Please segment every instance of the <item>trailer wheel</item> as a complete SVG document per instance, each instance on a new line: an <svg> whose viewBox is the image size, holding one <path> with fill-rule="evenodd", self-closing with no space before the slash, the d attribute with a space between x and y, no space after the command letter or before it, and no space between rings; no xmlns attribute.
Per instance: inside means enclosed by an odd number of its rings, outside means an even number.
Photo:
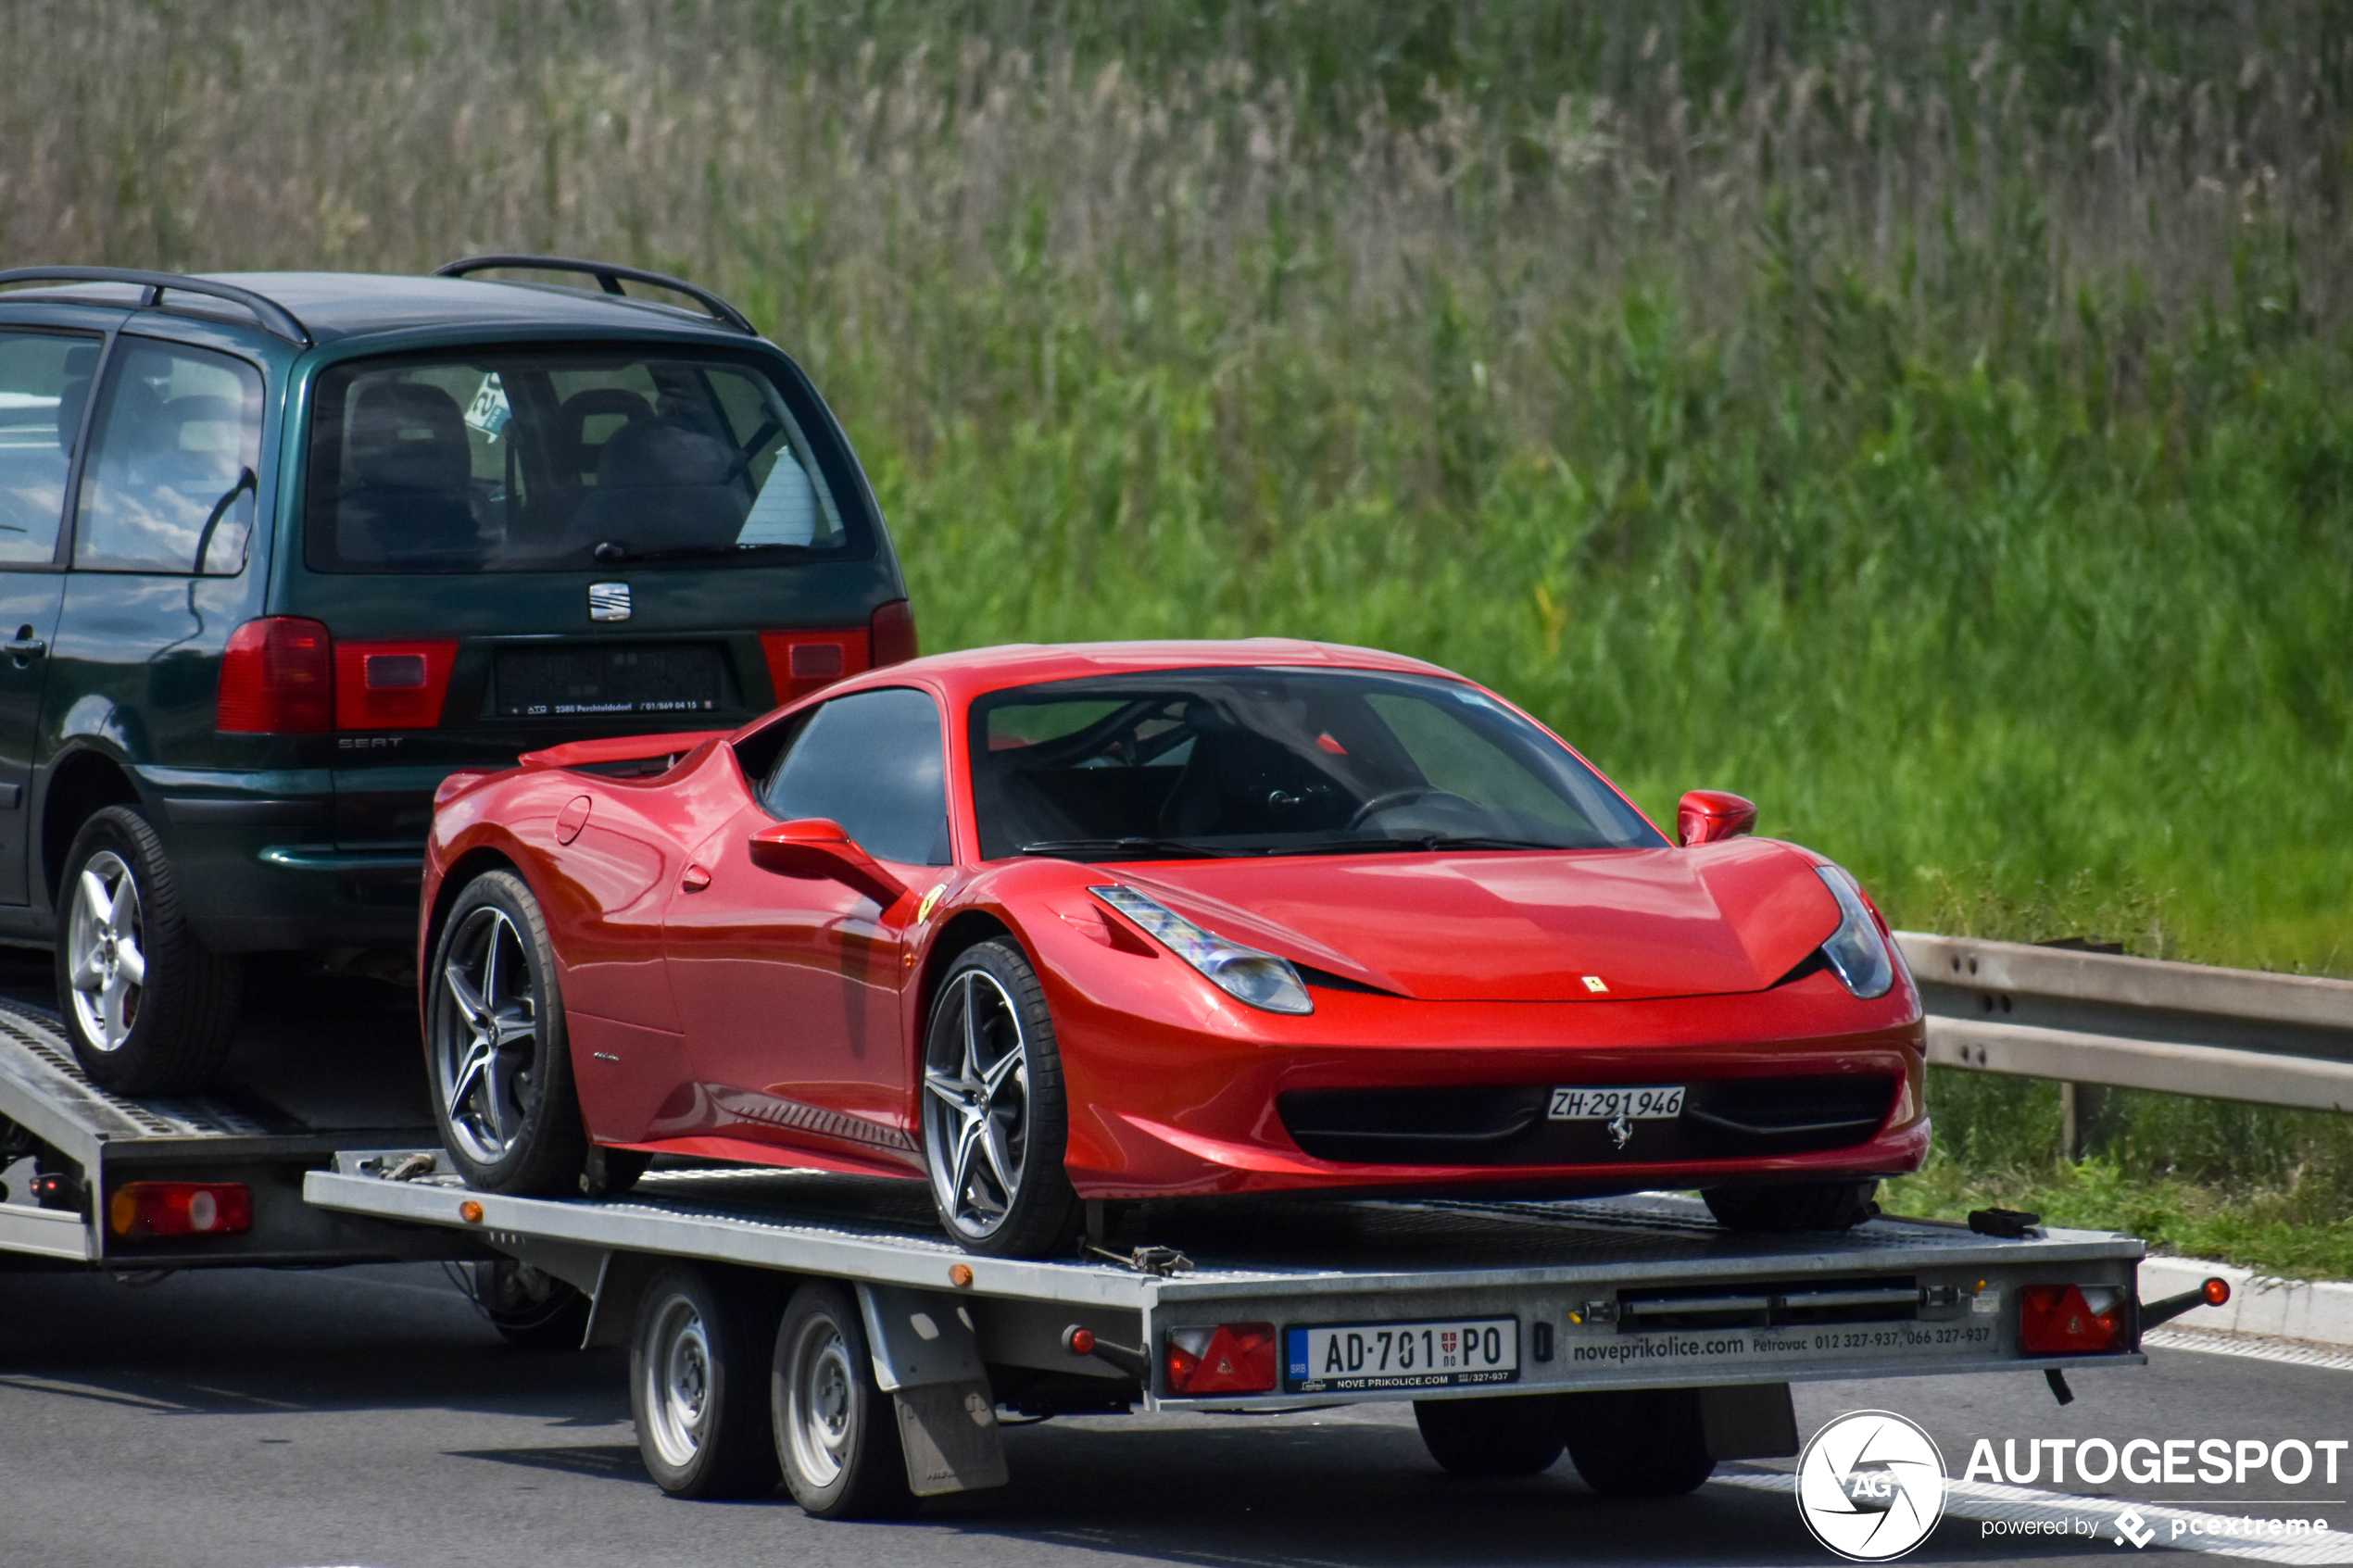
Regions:
<svg viewBox="0 0 2353 1568"><path fill-rule="evenodd" d="M641 1457L655 1482L671 1496L698 1499L760 1496L773 1489L779 1474L761 1395L761 1372L775 1322L774 1298L748 1281L696 1267L679 1266L662 1270L649 1283L642 1299L631 1351L630 1391Z"/></svg>
<svg viewBox="0 0 2353 1568"><path fill-rule="evenodd" d="M1866 1181L1715 1187L1701 1193L1715 1219L1730 1230L1753 1233L1844 1232L1877 1216L1880 1210L1874 1200L1878 1181Z"/></svg>
<svg viewBox="0 0 2353 1568"><path fill-rule="evenodd" d="M1451 1474L1463 1477L1531 1476L1547 1469L1558 1460L1565 1447L1558 1397L1538 1395L1477 1399L1415 1400L1416 1421L1429 1456Z"/></svg>
<svg viewBox="0 0 2353 1568"><path fill-rule="evenodd" d="M512 1259L502 1258L473 1264L473 1294L492 1324L508 1343L521 1349L576 1349L582 1347L592 1306L587 1296L570 1284Z"/></svg>
<svg viewBox="0 0 2353 1568"><path fill-rule="evenodd" d="M790 1299L776 1337L770 1386L774 1444L786 1488L808 1514L824 1519L874 1519L901 1516L913 1509L893 1400L875 1381L869 1345L856 1300L849 1291L831 1281L811 1280L800 1286Z"/></svg>
<svg viewBox="0 0 2353 1568"><path fill-rule="evenodd" d="M1698 1391L1688 1389L1574 1392L1561 1397L1562 1431L1569 1456L1587 1486L1606 1496L1652 1498L1683 1495L1696 1488L1710 1476L1716 1463L1705 1444Z"/></svg>

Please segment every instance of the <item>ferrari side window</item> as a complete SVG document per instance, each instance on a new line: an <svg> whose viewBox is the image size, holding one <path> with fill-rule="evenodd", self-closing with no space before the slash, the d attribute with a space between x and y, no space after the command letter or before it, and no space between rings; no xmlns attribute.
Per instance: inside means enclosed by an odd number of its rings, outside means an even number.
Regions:
<svg viewBox="0 0 2353 1568"><path fill-rule="evenodd" d="M762 788L763 805L780 820L824 818L838 822L854 841L878 858L904 864L945 865L950 861L940 721L937 705L928 694L906 687L855 693L824 704L801 725Z"/></svg>

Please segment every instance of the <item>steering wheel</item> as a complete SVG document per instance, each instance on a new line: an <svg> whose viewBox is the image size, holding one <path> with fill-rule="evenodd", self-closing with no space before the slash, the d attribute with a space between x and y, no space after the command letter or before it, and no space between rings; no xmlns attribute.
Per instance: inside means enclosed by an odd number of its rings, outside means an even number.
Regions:
<svg viewBox="0 0 2353 1568"><path fill-rule="evenodd" d="M1385 792L1367 800L1352 817L1347 824L1347 832L1362 828L1371 819L1400 807L1428 801L1435 801L1456 805L1477 811L1481 809L1477 803L1453 792L1430 786L1414 786Z"/></svg>

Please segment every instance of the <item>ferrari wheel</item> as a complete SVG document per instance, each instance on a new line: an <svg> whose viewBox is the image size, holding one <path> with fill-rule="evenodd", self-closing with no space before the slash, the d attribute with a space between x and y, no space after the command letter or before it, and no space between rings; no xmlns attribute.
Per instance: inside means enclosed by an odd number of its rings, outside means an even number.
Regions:
<svg viewBox="0 0 2353 1568"><path fill-rule="evenodd" d="M1067 1127L1063 1079L1052 1025L1035 971L1010 940L981 943L956 959L939 985L926 1029L922 1121L927 1169L942 1225L965 1249L984 1255L1031 1258L1055 1255L1072 1238L1080 1208L1063 1166Z"/></svg>
<svg viewBox="0 0 2353 1568"><path fill-rule="evenodd" d="M1878 1183L1873 1181L1721 1187L1706 1189L1701 1194L1718 1222L1731 1230L1755 1233L1833 1232L1846 1231L1877 1216L1880 1210L1874 1198Z"/></svg>
<svg viewBox="0 0 2353 1568"><path fill-rule="evenodd" d="M471 1187L494 1192L550 1197L578 1191L587 1145L571 1072L564 1017L548 939L535 899L520 876L500 870L481 874L460 892L444 925L433 969L426 1046L436 1120L451 1161Z"/></svg>

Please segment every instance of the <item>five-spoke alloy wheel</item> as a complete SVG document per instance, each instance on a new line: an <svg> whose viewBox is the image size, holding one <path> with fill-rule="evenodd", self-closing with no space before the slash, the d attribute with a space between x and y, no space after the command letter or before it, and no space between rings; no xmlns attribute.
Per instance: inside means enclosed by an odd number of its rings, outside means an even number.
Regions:
<svg viewBox="0 0 2353 1568"><path fill-rule="evenodd" d="M544 922L529 887L511 872L497 871L479 875L461 891L446 917L434 960L426 1047L436 1114L447 1150L470 1186L519 1195L577 1191L587 1147L572 1076L563 1011Z"/></svg>
<svg viewBox="0 0 2353 1568"><path fill-rule="evenodd" d="M118 806L95 811L79 831L67 855L59 892L63 930L56 950L59 1008L82 1066L94 1080L120 1094L178 1093L201 1087L216 1073L227 1051L242 990L242 962L204 949L182 920L174 876L153 829L134 809Z"/></svg>
<svg viewBox="0 0 2353 1568"><path fill-rule="evenodd" d="M1068 1240L1078 1207L1062 1163L1066 1130L1062 1074L1051 1021L1035 972L1013 945L1000 940L978 944L956 959L935 995L926 1034L922 1101L924 1147L935 1200L944 1226L966 1249L991 1256L1049 1256Z"/></svg>

